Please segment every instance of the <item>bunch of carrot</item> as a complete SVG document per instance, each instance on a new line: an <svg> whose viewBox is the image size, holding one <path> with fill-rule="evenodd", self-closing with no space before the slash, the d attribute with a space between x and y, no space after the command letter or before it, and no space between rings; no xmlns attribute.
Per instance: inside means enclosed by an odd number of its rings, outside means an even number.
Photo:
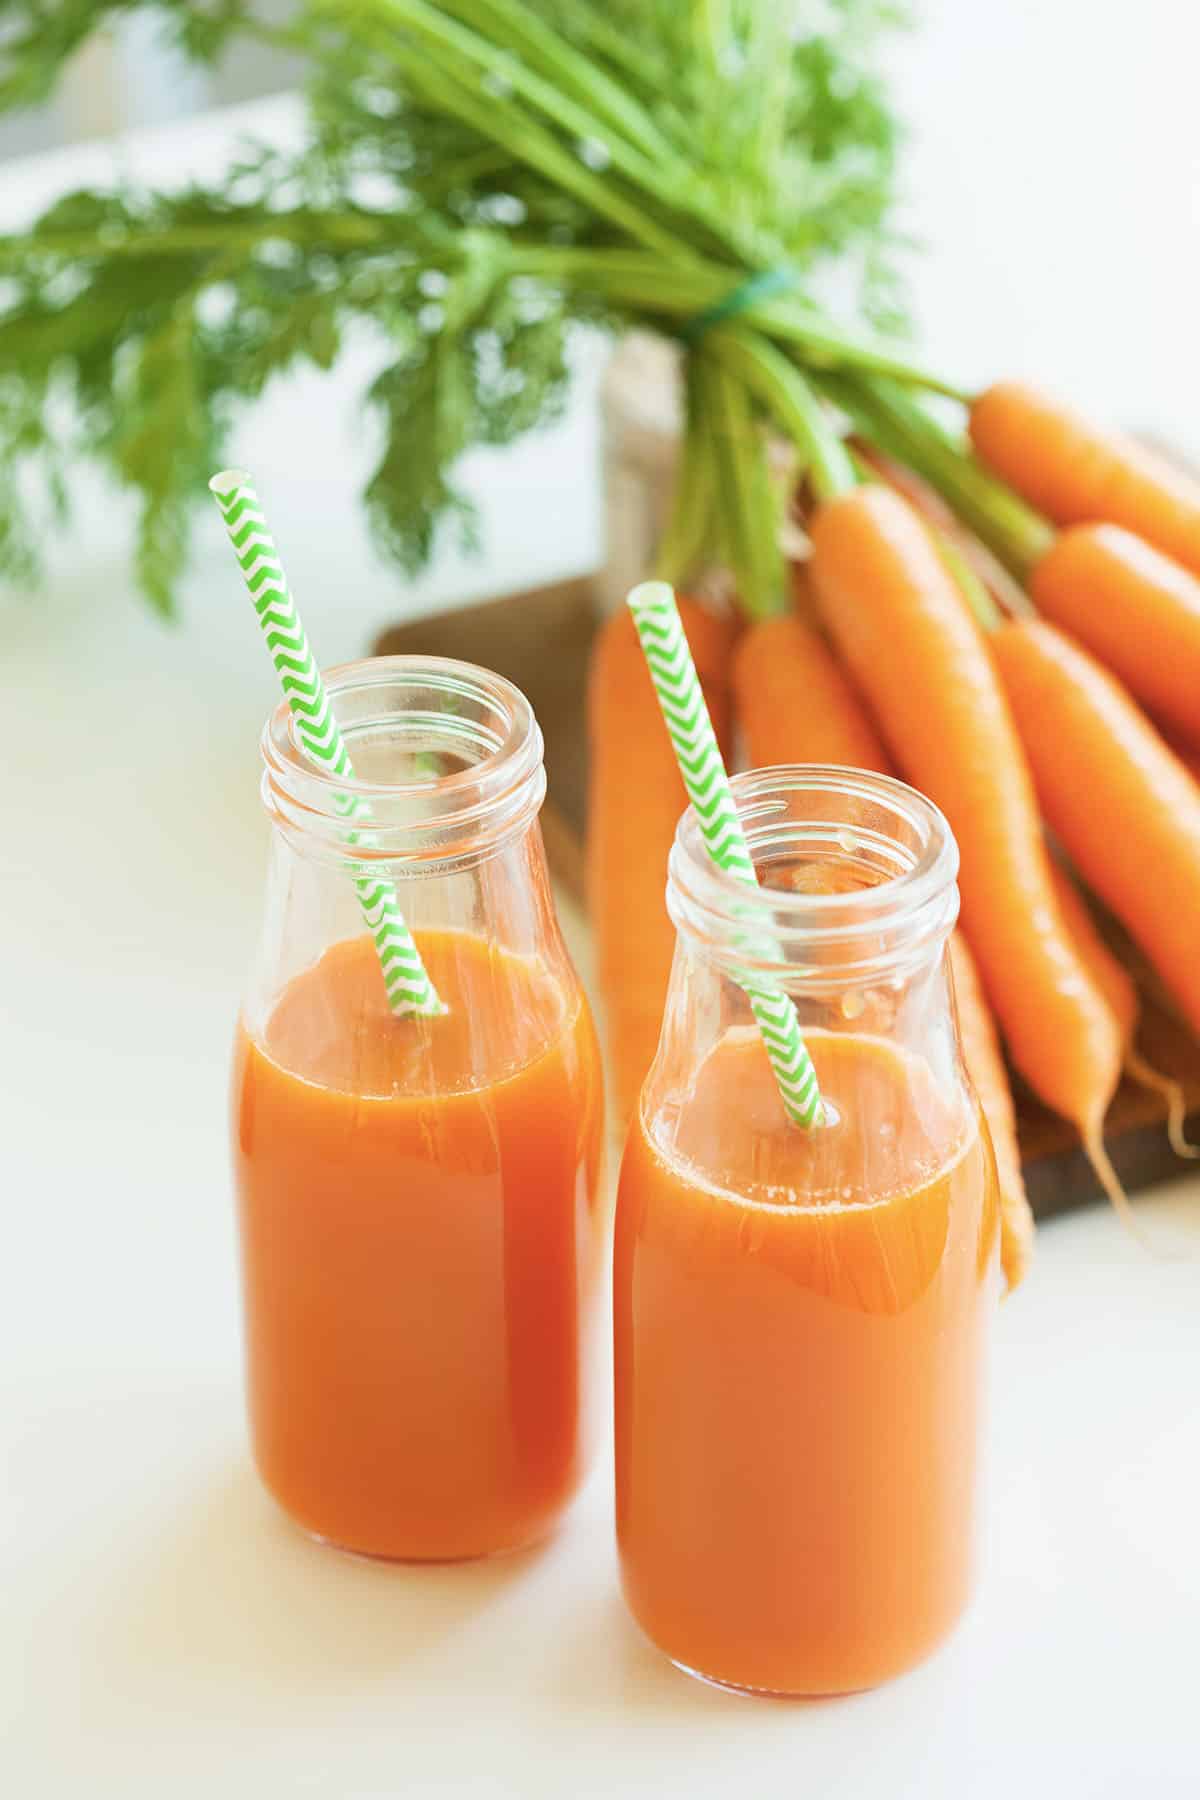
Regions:
<svg viewBox="0 0 1200 1800"><path fill-rule="evenodd" d="M900 486L828 475L850 465L832 456L810 467L809 554L800 582L808 604L746 626L732 649L735 626L688 603L688 625L720 732L738 722L751 764L821 761L897 771L942 807L960 844L962 913L951 956L966 1056L996 1148L1004 1206L1004 1264L1010 1288L1021 1278L1031 1239L1011 1096L992 1016L1014 1065L1043 1101L1074 1123L1109 1193L1123 1201L1103 1148L1103 1121L1124 1067L1145 1075L1134 1046L1139 1000L1132 978L1101 937L1084 896L1047 845L1047 828L1082 880L1127 930L1194 1031L1200 1025L1200 485L1130 441L1102 432L1025 386L997 384L970 406L970 450L949 459L943 438L913 408L873 439L906 466ZM669 970L671 937L662 908L665 867L681 790L626 619L616 616L601 632L590 693L592 755L591 881L619 1102L628 1113L651 1056ZM937 505L914 505L929 483L998 550L1010 573L990 590L971 570L987 568L945 538ZM619 817L625 837L614 854L606 822Z"/></svg>

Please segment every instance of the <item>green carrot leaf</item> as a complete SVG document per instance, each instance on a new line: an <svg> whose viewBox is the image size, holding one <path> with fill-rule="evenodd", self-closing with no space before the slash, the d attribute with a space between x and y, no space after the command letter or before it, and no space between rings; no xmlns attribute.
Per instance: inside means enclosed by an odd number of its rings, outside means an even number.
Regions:
<svg viewBox="0 0 1200 1800"><path fill-rule="evenodd" d="M300 367L336 371L348 344L374 346L378 369L363 399L379 433L379 453L363 500L379 544L407 570L421 567L444 537L475 542L478 524L463 491L461 460L476 445L502 445L555 421L567 401L573 336L582 328L679 333L757 271L786 269L795 285L749 319L726 318L722 331L758 340L749 363L701 347L703 403L690 406L689 482L707 517L677 521L672 554L727 556L751 608L777 604L779 496L766 459L765 421L810 449L819 425L800 403L797 379L850 369L869 388L878 373L929 386L922 370L830 325L816 309L816 285L831 266L863 315L896 326L900 309L890 217L899 129L878 73L880 46L901 15L887 0L289 0L267 9L250 0L12 0L0 10L0 108L41 101L88 37L143 12L187 56L212 60L256 39L297 51L307 75L308 139L295 153L257 152L208 189L85 191L58 201L30 230L0 241L0 573L30 581L51 513L64 510L72 471L86 461L139 500L138 575L153 604L168 612L205 466L237 418L278 377Z"/></svg>

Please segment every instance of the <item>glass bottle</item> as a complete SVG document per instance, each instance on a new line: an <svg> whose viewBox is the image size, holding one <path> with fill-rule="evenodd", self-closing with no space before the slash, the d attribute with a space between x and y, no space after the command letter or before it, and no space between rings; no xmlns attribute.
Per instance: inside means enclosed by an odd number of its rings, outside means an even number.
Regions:
<svg viewBox="0 0 1200 1800"><path fill-rule="evenodd" d="M601 1257L602 1089L594 1027L556 922L537 817L545 789L541 735L525 697L499 676L453 660L392 657L346 665L325 678L356 778L332 777L304 756L287 706L277 707L262 735L262 795L273 829L263 929L237 1032L233 1079L233 1144L240 1227L249 1410L254 1453L264 1484L295 1521L315 1536L361 1553L400 1559L456 1559L509 1550L550 1530L583 1471L587 1352ZM393 1016L352 877L362 866L390 878L447 1015ZM347 792L370 804L370 835L348 843Z"/></svg>
<svg viewBox="0 0 1200 1800"><path fill-rule="evenodd" d="M758 770L733 781L762 888L750 891L707 861L691 811L682 820L670 861L668 903L678 938L661 1040L629 1137L618 1192L614 1278L617 1531L626 1599L645 1632L680 1667L726 1685L766 1693L823 1694L868 1688L920 1660L950 1629L968 1599L984 1353L997 1279L998 1204L991 1146L961 1058L946 948L957 913L957 850L942 814L914 791L885 777L812 766ZM817 1132L790 1125L736 972L752 965L792 994L831 1117Z"/></svg>

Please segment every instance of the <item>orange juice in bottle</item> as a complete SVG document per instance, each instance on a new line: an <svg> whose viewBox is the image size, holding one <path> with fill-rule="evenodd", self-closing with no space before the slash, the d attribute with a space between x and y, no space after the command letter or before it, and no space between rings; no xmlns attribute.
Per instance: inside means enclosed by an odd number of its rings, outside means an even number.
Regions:
<svg viewBox="0 0 1200 1800"><path fill-rule="evenodd" d="M335 670L326 682L373 818L367 852L395 884L445 1017L393 1016L349 872L364 847L350 847L336 797L348 782L317 770L300 751L286 707L275 712L264 735L264 797L274 826L271 876L261 949L236 1037L232 1131L241 1241L248 1395L254 1453L265 1485L294 1520L317 1537L366 1554L401 1559L456 1559L511 1549L549 1531L577 1486L586 1460L588 1367L603 1230L600 1184L602 1097L594 1029L553 915L536 817L544 789L540 736L525 699L506 681L465 664L395 657Z"/></svg>
<svg viewBox="0 0 1200 1800"><path fill-rule="evenodd" d="M662 1039L630 1135L620 1178L614 1274L617 1525L624 1592L648 1637L684 1669L737 1688L783 1694L831 1694L872 1686L919 1661L951 1630L969 1595L982 1384L997 1244L997 1200L990 1144L962 1067L945 948L957 909L955 848L942 815L910 789L880 776L813 768L761 770L733 784L764 889L755 894L708 863L691 814L685 815L671 860L669 902L679 937ZM831 1122L810 1133L789 1122L736 972L745 966L748 908L777 961L770 972L794 997Z"/></svg>

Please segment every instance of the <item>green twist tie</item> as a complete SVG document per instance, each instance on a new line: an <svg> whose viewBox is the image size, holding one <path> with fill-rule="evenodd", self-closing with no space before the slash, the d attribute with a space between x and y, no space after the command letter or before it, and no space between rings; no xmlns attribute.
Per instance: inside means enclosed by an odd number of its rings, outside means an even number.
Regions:
<svg viewBox="0 0 1200 1800"><path fill-rule="evenodd" d="M786 267L778 267L754 274L739 283L714 304L696 315L682 326L680 334L688 344L695 344L713 327L739 316L758 302L793 289L798 281L797 271Z"/></svg>

